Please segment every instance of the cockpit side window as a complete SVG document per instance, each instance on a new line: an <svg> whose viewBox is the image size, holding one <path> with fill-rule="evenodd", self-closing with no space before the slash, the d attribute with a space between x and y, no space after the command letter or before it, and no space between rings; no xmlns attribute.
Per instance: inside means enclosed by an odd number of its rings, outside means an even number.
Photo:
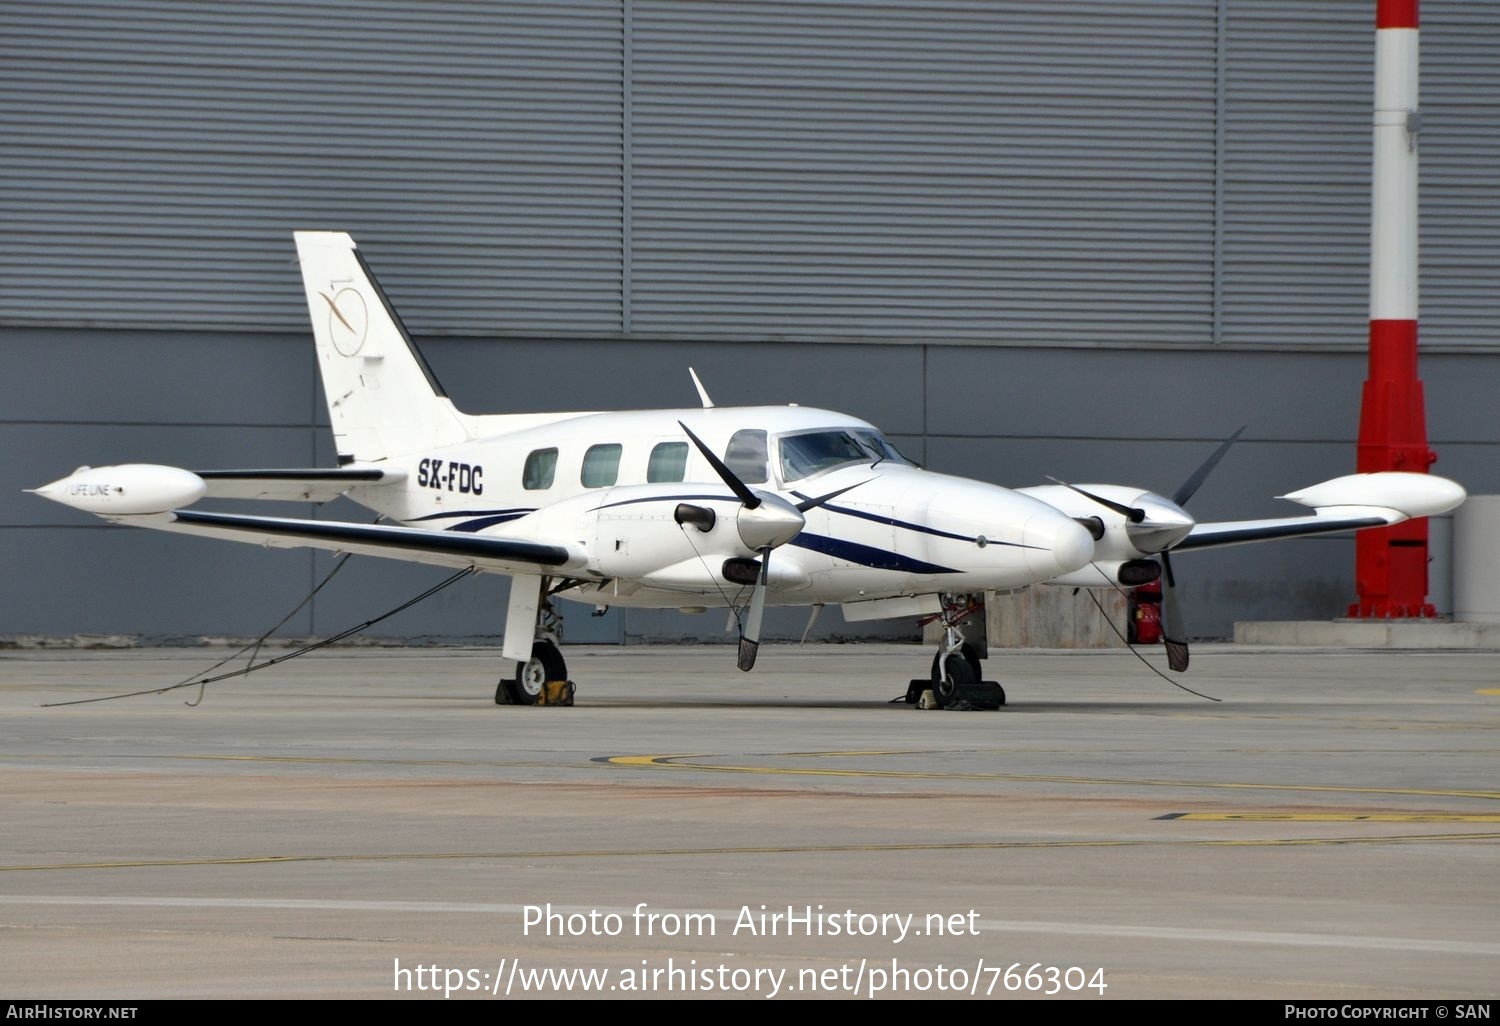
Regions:
<svg viewBox="0 0 1500 1026"><path fill-rule="evenodd" d="M768 481L768 456L767 431L759 429L744 429L737 432L731 437L725 452L724 462L741 480L748 484L764 483Z"/></svg>

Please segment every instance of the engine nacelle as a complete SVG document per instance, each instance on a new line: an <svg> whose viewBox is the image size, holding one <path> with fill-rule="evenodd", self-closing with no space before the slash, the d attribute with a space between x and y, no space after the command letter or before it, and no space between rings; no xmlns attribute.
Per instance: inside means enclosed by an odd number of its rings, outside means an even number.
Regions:
<svg viewBox="0 0 1500 1026"><path fill-rule="evenodd" d="M804 522L800 511L778 495L759 491L760 505L747 510L734 495L717 495L700 485L690 489L679 483L615 486L573 496L496 529L507 535L552 540L562 537L575 541L593 575L608 578L641 579L677 582L684 577L712 586L725 558L757 560L760 548L779 548L798 533ZM690 565L686 572L678 569L685 561ZM705 562L713 571L701 571Z"/></svg>
<svg viewBox="0 0 1500 1026"><path fill-rule="evenodd" d="M1018 491L1046 502L1083 524L1095 539L1094 551L1096 562L1104 560L1132 561L1137 557L1151 555L1170 549L1190 533L1196 522L1186 511L1168 498L1139 488L1104 484L1087 484L1071 488L1065 485L1033 486ZM1131 510L1134 515L1128 519L1119 509L1112 509L1084 492Z"/></svg>
<svg viewBox="0 0 1500 1026"><path fill-rule="evenodd" d="M1083 568L1047 581L1049 585L1097 588L1134 587L1157 581L1161 575L1161 566L1157 561L1148 559L1095 562Z"/></svg>

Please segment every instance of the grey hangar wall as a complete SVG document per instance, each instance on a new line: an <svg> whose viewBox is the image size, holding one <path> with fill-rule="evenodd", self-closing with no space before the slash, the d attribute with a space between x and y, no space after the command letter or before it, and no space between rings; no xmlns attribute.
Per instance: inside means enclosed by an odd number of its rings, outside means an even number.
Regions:
<svg viewBox="0 0 1500 1026"><path fill-rule="evenodd" d="M0 5L0 177L0 435L7 471L0 495L0 637L117 634L155 639L256 635L300 599L328 566L328 558L111 528L19 492L86 464L150 460L188 466L302 465L332 461L289 233L313 226L351 231L457 403L476 412L693 404L689 363L721 404L797 401L867 416L929 467L1020 486L1054 476L1170 489L1240 423L1250 428L1192 505L1204 519L1276 513L1274 494L1352 470L1365 337L1373 2L827 3L75 3ZM1423 4L1422 366L1438 468L1476 493L1500 491L1500 67L1500 5L1430 0ZM1234 619L1330 618L1352 598L1352 542L1311 539L1183 557L1196 634L1226 636ZM426 569L358 560L287 631L327 634L389 607L439 576ZM505 583L476 579L380 627L387 636L472 640L498 631ZM631 611L593 619L574 606L569 640L722 639L724 616ZM806 614L785 612L771 626L795 637ZM860 625L886 637L915 634L900 624ZM852 634L830 610L817 634Z"/></svg>

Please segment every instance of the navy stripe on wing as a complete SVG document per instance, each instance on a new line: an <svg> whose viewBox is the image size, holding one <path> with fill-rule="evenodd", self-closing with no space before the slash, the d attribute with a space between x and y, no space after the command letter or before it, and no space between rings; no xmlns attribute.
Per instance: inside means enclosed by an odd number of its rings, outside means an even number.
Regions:
<svg viewBox="0 0 1500 1026"><path fill-rule="evenodd" d="M470 536L426 529L290 519L179 510L170 514L177 522L213 528L228 533L240 532L313 541L361 544L381 549L429 552L460 557L556 566L568 562L567 550L559 546L520 540Z"/></svg>

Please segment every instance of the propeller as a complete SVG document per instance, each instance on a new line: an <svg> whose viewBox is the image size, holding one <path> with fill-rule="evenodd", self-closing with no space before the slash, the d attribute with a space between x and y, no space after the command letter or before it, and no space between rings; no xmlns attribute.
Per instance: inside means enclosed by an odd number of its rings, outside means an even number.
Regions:
<svg viewBox="0 0 1500 1026"><path fill-rule="evenodd" d="M1169 552L1164 549L1160 554L1163 571L1162 585L1163 621L1162 640L1167 653L1169 668L1176 672L1185 672L1189 664L1186 622L1176 590L1176 583ZM1200 487L1220 461L1242 434L1248 425L1242 425L1213 452L1184 482L1173 495L1172 500L1177 506L1184 506Z"/></svg>
<svg viewBox="0 0 1500 1026"><path fill-rule="evenodd" d="M679 419L679 425L717 474L741 502L744 508L750 510L758 509L762 502L761 497L757 495L694 433Z"/></svg>
<svg viewBox="0 0 1500 1026"><path fill-rule="evenodd" d="M679 421L680 427L725 484L741 502L742 512L736 521L741 540L760 555L760 568L740 637L737 664L740 670L748 672L755 665L769 578L769 563L772 549L788 541L800 531L804 523L803 512L842 493L846 488L803 504L793 505L775 494L754 492L684 423Z"/></svg>
<svg viewBox="0 0 1500 1026"><path fill-rule="evenodd" d="M1164 646L1167 652L1169 668L1176 672L1185 672L1189 663L1186 622L1176 590L1176 582L1168 550L1163 550L1160 554L1163 567L1162 587L1164 620L1162 634ZM1217 448L1184 482L1173 495L1172 501L1179 506L1184 506L1200 487L1220 461L1246 429L1248 425L1242 425Z"/></svg>
<svg viewBox="0 0 1500 1026"><path fill-rule="evenodd" d="M1246 429L1248 425L1243 425L1227 439L1210 456L1179 488L1173 495L1172 501L1181 507L1193 496L1219 462Z"/></svg>
<svg viewBox="0 0 1500 1026"><path fill-rule="evenodd" d="M835 490L813 498L805 499L795 505L797 510L804 513L810 510L821 506L835 498L845 493L877 479L880 475L876 476Z"/></svg>
<svg viewBox="0 0 1500 1026"><path fill-rule="evenodd" d="M760 633L768 584L771 547L767 546L760 550L760 570L752 595L750 606L738 645L737 666L741 671L747 672L754 668L758 651Z"/></svg>
<svg viewBox="0 0 1500 1026"><path fill-rule="evenodd" d="M737 475L683 422L678 424L720 478L740 501L742 510L735 522L743 544L759 553L760 566L739 642L737 666L742 671L751 671L756 660L768 586L770 556L773 549L789 541L799 533L805 523L803 514L875 478L870 478L794 504L773 493L754 491ZM683 503L676 510L677 523L692 523L704 532L713 528L714 521L713 511Z"/></svg>
<svg viewBox="0 0 1500 1026"><path fill-rule="evenodd" d="M1129 523L1139 524L1145 521L1147 514L1146 510L1121 503L1096 494L1056 478L1048 476L1047 480L1067 488L1123 516Z"/></svg>
<svg viewBox="0 0 1500 1026"><path fill-rule="evenodd" d="M1168 552L1164 550L1160 554L1163 572L1162 581L1162 602L1163 610L1162 639L1167 655L1169 668L1176 672L1185 672L1189 664L1189 650L1186 638L1185 621L1175 587L1175 577Z"/></svg>
<svg viewBox="0 0 1500 1026"><path fill-rule="evenodd" d="M1127 532L1133 545L1143 553L1158 552L1162 566L1163 642L1167 652L1169 669L1183 673L1189 665L1188 631L1178 595L1169 550L1191 531L1193 521L1183 508L1246 429L1246 424L1234 432L1179 486L1170 500L1148 493L1140 495L1132 506L1086 490L1055 478L1049 479L1123 516L1129 526Z"/></svg>

